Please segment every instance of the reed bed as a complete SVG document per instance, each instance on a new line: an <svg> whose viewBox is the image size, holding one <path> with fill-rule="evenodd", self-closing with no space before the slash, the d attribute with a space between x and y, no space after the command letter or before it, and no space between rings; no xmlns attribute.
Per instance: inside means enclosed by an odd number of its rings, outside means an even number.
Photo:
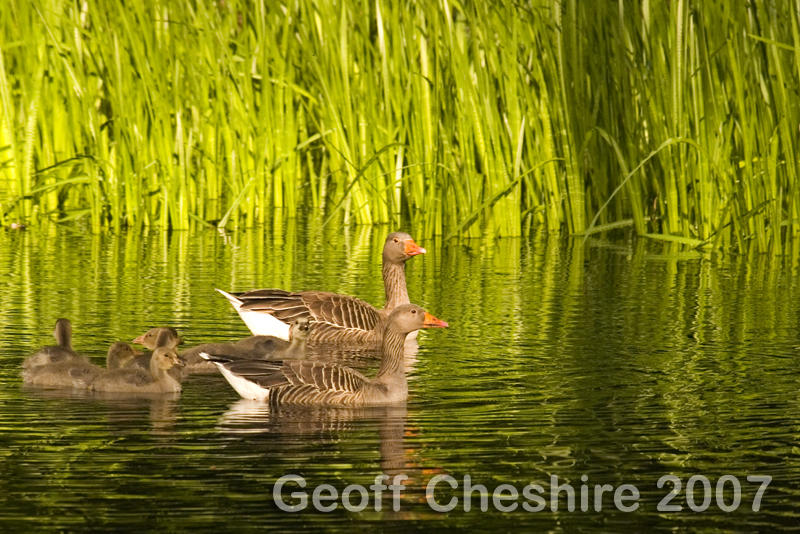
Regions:
<svg viewBox="0 0 800 534"><path fill-rule="evenodd" d="M421 235L509 236L541 231L586 235L627 227L639 235L699 247L783 254L800 250L800 206L798 144L800 136L800 2L650 1L617 3L540 0L519 3L431 1L405 5L390 1L176 2L149 0L124 6L109 1L25 0L4 5L0 26L0 223L81 220L96 232L124 227L252 226L322 213L326 224L405 224Z"/></svg>

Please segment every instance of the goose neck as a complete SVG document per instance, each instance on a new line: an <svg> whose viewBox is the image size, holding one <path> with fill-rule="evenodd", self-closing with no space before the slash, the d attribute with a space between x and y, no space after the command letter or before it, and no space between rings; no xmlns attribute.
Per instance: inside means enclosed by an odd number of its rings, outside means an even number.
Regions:
<svg viewBox="0 0 800 534"><path fill-rule="evenodd" d="M154 353L152 356L151 354L149 369L152 376L155 381L159 381L163 380L165 376L168 376L167 370L161 368Z"/></svg>
<svg viewBox="0 0 800 534"><path fill-rule="evenodd" d="M407 290L405 271L405 262L398 263L389 262L384 259L382 271L384 282L386 299L385 310L390 311L399 306L410 302Z"/></svg>
<svg viewBox="0 0 800 534"><path fill-rule="evenodd" d="M58 346L68 350L72 350L71 343L71 328L67 326L62 324L58 324L55 330L54 336L56 340Z"/></svg>
<svg viewBox="0 0 800 534"><path fill-rule="evenodd" d="M400 377L405 378L404 354L404 346L406 334L400 333L390 325L385 328L382 344L382 360L380 368L376 378L379 379L390 377Z"/></svg>

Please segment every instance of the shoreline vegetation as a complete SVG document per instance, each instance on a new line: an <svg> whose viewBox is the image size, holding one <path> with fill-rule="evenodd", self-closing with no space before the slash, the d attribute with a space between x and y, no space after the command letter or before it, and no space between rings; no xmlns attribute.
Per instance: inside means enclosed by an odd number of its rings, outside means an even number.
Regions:
<svg viewBox="0 0 800 534"><path fill-rule="evenodd" d="M0 224L79 220L93 231L151 226L184 230L203 223L233 229L316 212L340 224L410 224L416 235L512 236L540 231L585 235L627 227L640 236L713 249L795 254L800 250L800 158L800 5L796 2L653 1L623 2L535 1L516 3L434 1L405 6L384 0L357 2L139 2L123 7L108 1L25 0L6 4L0 23Z"/></svg>

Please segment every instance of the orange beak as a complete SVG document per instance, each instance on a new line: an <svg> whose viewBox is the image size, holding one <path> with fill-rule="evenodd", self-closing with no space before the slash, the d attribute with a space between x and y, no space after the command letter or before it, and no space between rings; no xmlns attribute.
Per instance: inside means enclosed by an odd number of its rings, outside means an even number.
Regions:
<svg viewBox="0 0 800 534"><path fill-rule="evenodd" d="M425 312L424 318L424 322L423 324L425 328L436 328L434 327L444 328L449 326L448 323L439 319L427 312Z"/></svg>
<svg viewBox="0 0 800 534"><path fill-rule="evenodd" d="M144 340L145 334L143 334L139 336L132 340L132 343L139 344L144 344Z"/></svg>
<svg viewBox="0 0 800 534"><path fill-rule="evenodd" d="M426 253L426 249L423 248L416 244L413 239L407 239L405 243L404 251L406 255L411 256L422 254Z"/></svg>

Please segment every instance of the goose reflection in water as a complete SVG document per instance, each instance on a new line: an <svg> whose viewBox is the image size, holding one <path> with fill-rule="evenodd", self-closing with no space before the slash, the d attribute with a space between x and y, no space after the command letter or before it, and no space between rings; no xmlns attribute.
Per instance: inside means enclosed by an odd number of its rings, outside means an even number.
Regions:
<svg viewBox="0 0 800 534"><path fill-rule="evenodd" d="M232 404L228 410L221 416L217 426L218 431L226 434L248 436L252 439L253 435L280 435L284 442L287 437L296 437L300 443L336 443L347 438L347 434L358 431L376 429L380 459L380 471L386 475L405 474L411 478L410 470L420 462L413 460L414 450L406 450L404 443L407 421L407 408L404 403L384 406L351 408L341 407L271 406L267 403L245 399L240 399Z"/></svg>
<svg viewBox="0 0 800 534"><path fill-rule="evenodd" d="M69 413L71 417L81 417L82 412L92 412L92 418L108 425L107 430L112 434L120 436L141 434L143 421L148 423L152 432L156 434L171 431L179 420L180 412L179 407L180 393L126 393L63 389L44 389L32 387L25 387L26 392L33 398L38 398L48 402L57 402L59 409L51 408L41 410L39 425L46 426L50 424L46 419L44 414L51 414L54 418L63 417L63 413ZM69 410L65 409L66 402L70 404Z"/></svg>
<svg viewBox="0 0 800 534"><path fill-rule="evenodd" d="M179 408L180 392L158 393L124 393L95 391L97 392L88 392L91 398L100 400L107 406L108 410L105 417L108 422L126 433L135 432L135 427L129 423L141 420L143 414L142 407L148 407L148 419L152 433L170 433L179 420L180 412Z"/></svg>

